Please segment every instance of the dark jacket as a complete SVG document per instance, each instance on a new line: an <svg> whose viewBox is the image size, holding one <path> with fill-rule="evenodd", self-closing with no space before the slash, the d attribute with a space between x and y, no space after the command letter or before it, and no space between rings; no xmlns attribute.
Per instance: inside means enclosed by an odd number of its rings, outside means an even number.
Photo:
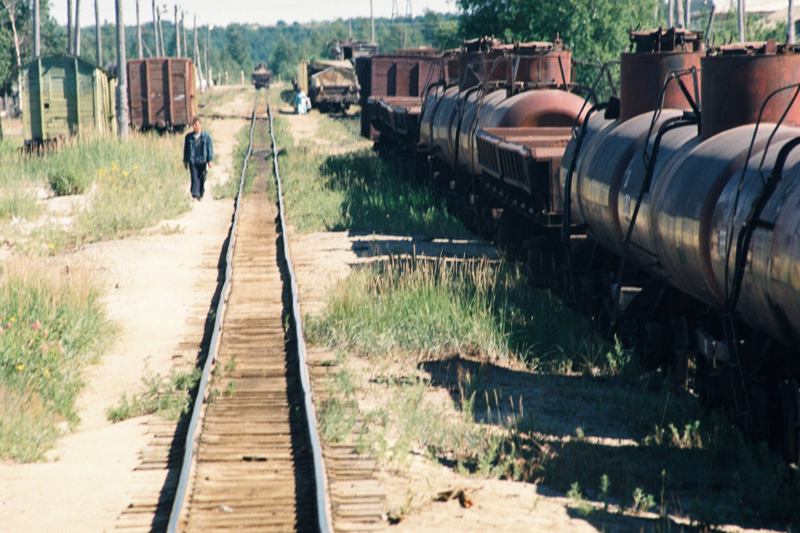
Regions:
<svg viewBox="0 0 800 533"><path fill-rule="evenodd" d="M197 140L193 131L185 136L183 163L193 163L198 164L203 163L214 162L214 157L213 144L211 139L207 132L202 130Z"/></svg>

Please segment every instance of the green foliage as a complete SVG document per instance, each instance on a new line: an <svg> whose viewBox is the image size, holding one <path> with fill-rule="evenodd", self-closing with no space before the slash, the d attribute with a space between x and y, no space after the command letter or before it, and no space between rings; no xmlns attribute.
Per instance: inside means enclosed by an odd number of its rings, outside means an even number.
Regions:
<svg viewBox="0 0 800 533"><path fill-rule="evenodd" d="M396 350L430 353L473 348L493 356L519 358L536 368L568 373L575 372L618 374L627 370L623 364L609 364L608 354L616 350L592 336L590 323L566 307L548 292L529 288L524 273L514 266L485 260L456 262L391 258L355 272L332 291L325 317L310 319L305 332L313 341L370 355L380 355Z"/></svg>
<svg viewBox="0 0 800 533"><path fill-rule="evenodd" d="M142 393L129 396L125 393L122 397L118 406L108 409L107 416L111 422L119 422L127 419L149 414L157 414L169 420L176 420L189 411L191 398L190 394L197 384L201 376L201 371L198 367L190 372L179 373L173 371L167 381L160 376L142 377L145 389Z"/></svg>
<svg viewBox="0 0 800 533"><path fill-rule="evenodd" d="M92 176L88 176L83 172L78 169L67 167L53 167L48 172L48 182L54 193L58 196L66 196L86 193L87 187L91 182Z"/></svg>
<svg viewBox="0 0 800 533"><path fill-rule="evenodd" d="M80 377L82 368L96 357L111 338L115 330L106 317L99 291L90 280L87 272L78 269L54 271L31 259L20 259L5 263L0 285L0 458L13 458L23 461L38 460L45 450L53 445L58 434L56 424L61 421L77 423L75 401L82 384Z"/></svg>
<svg viewBox="0 0 800 533"><path fill-rule="evenodd" d="M571 49L575 58L604 62L617 59L629 44L628 33L631 27L643 26L648 27L654 26L653 15L657 4L656 0L510 0L500 3L490 0L457 0L456 4L462 12L459 22L461 34L470 37L493 35L507 41L554 41L558 35L567 47ZM587 85L591 77L591 73L587 73L579 82Z"/></svg>

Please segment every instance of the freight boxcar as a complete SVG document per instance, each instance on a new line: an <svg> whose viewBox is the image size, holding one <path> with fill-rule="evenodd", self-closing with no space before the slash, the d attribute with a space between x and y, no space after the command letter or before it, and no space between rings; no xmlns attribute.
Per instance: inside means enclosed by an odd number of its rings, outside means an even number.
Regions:
<svg viewBox="0 0 800 533"><path fill-rule="evenodd" d="M22 95L24 132L27 146L40 145L83 133L114 131L115 125L114 95L115 81L102 69L77 57L61 55L41 57L24 66L22 70Z"/></svg>
<svg viewBox="0 0 800 533"><path fill-rule="evenodd" d="M180 131L191 124L196 112L195 80L194 65L190 60L181 58L153 58L132 60L127 63L129 94L130 122L133 127L144 130L151 129Z"/></svg>

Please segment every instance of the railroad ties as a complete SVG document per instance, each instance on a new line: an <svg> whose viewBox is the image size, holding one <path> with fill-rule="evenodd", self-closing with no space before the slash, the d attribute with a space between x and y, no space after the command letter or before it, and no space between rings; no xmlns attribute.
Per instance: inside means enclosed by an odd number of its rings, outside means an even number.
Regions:
<svg viewBox="0 0 800 533"><path fill-rule="evenodd" d="M202 432L197 450L194 482L180 529L189 532L232 531L317 531L314 473L295 352L292 345L285 342L284 325L284 300L287 296L282 278L283 260L276 225L277 208L267 192L266 179L269 174L264 156L257 158L257 177L251 194L243 197L233 256L231 285L224 317L214 379L202 423ZM256 128L268 127L267 120L258 120Z"/></svg>

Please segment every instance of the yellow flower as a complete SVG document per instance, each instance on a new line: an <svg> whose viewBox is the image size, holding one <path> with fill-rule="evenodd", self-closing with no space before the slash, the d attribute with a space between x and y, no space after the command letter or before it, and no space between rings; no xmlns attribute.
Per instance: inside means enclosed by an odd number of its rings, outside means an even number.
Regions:
<svg viewBox="0 0 800 533"><path fill-rule="evenodd" d="M18 364L16 367L17 370L20 371L24 370L24 365L22 364Z"/></svg>
<svg viewBox="0 0 800 533"><path fill-rule="evenodd" d="M54 249L54 245L53 243L49 243L48 246L52 251Z"/></svg>
<svg viewBox="0 0 800 533"><path fill-rule="evenodd" d="M16 322L16 318L12 316L9 320L10 320L11 323Z"/></svg>
<svg viewBox="0 0 800 533"><path fill-rule="evenodd" d="M43 373L44 373L45 376L49 376L50 374L50 373L49 369L46 368Z"/></svg>
<svg viewBox="0 0 800 533"><path fill-rule="evenodd" d="M128 177L129 173L126 171L123 172L123 177L126 178Z"/></svg>

